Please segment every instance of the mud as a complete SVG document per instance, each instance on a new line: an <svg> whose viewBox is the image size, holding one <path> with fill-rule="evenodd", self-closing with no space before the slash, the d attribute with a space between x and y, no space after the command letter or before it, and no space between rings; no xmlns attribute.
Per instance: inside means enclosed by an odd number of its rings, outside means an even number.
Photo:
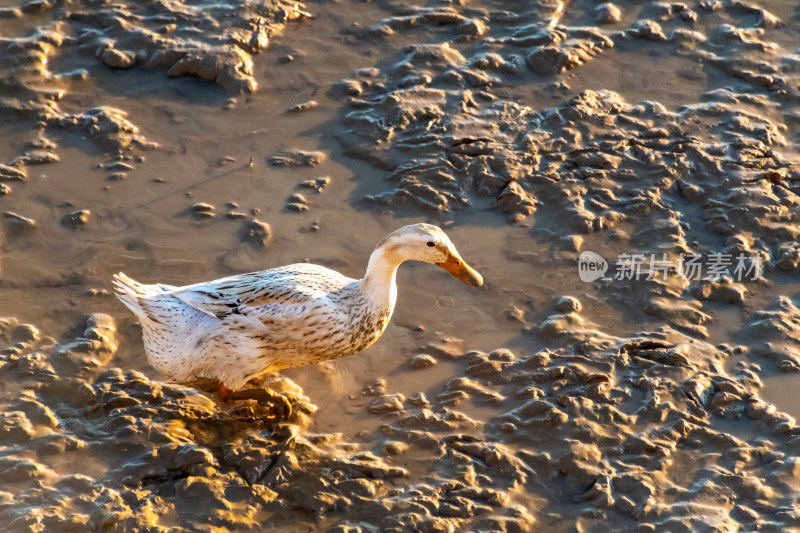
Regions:
<svg viewBox="0 0 800 533"><path fill-rule="evenodd" d="M426 3L218 2L30 2L0 9L0 208L2 229L0 351L0 518L9 531L679 531L788 530L799 527L797 393L800 377L798 94L798 11L787 3L728 0L679 3L643 2ZM340 363L295 369L267 381L293 401L293 417L279 422L256 404L226 404L207 383L194 387L165 383L145 362L139 326L109 292L111 274L121 270L141 281L181 285L306 260L361 277L372 247L392 229L421 219L441 225L487 284L474 291L430 265L404 265L398 274L399 300L391 326L376 345ZM587 283L579 277L578 258L591 251L608 261L608 272ZM641 254L647 267L670 263L651 276L619 275L623 254ZM725 256L742 270L689 276L688 256L707 266Z"/></svg>

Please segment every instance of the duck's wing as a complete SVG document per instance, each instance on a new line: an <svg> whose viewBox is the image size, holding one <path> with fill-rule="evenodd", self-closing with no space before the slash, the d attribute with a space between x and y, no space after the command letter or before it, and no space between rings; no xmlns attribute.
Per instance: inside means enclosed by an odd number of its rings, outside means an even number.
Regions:
<svg viewBox="0 0 800 533"><path fill-rule="evenodd" d="M296 264L260 272L239 275L199 284L181 287L171 292L172 296L200 311L220 319L233 315L255 316L266 306L291 308L311 305L318 302L332 292L341 289L353 280L327 268L311 264Z"/></svg>

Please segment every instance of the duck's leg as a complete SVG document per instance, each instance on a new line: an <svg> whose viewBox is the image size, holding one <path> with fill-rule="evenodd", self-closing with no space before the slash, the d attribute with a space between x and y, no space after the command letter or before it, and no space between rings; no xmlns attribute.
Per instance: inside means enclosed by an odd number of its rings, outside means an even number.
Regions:
<svg viewBox="0 0 800 533"><path fill-rule="evenodd" d="M271 407L275 410L276 418L285 419L291 416L292 409L291 404L286 397L267 388L262 388L239 390L232 390L221 384L219 392L224 401L233 401L255 399L260 406Z"/></svg>

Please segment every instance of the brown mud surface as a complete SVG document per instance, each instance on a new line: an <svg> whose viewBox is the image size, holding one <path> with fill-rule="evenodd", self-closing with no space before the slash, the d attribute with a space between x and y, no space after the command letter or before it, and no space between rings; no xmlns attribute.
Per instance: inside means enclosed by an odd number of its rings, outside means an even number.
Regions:
<svg viewBox="0 0 800 533"><path fill-rule="evenodd" d="M800 10L790 2L730 0L680 2L498 1L283 2L279 0L159 1L32 0L0 7L0 208L3 239L0 269L0 522L6 531L684 531L789 530L800 527L800 367ZM163 382L146 363L137 322L110 292L110 275L121 270L137 280L182 285L307 259L360 278L374 244L400 225L424 220L441 225L487 284L474 290L428 264L401 266L396 314L382 338L365 352L335 364L289 370L271 382L293 400L293 418L277 424L252 406L225 406L216 394ZM679 264L682 256L742 258L747 275L696 279L672 268L657 276L615 278L619 254L643 254ZM579 277L578 257L589 250L605 258L610 270L590 283Z"/></svg>

